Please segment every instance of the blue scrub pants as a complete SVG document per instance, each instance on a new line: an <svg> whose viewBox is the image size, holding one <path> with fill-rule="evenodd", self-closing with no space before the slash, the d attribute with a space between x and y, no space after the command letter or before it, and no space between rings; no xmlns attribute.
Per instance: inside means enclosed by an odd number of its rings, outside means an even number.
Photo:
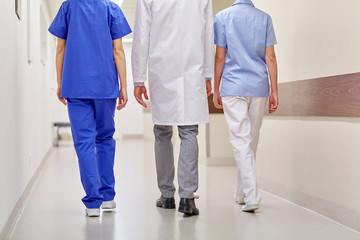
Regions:
<svg viewBox="0 0 360 240"><path fill-rule="evenodd" d="M116 99L84 99L68 98L68 111L75 149L78 157L81 180L86 195L82 200L87 208L99 208L103 201L110 201L114 199L115 193L114 189L115 183L114 172L115 140L112 138L115 131L114 117L116 104Z"/></svg>

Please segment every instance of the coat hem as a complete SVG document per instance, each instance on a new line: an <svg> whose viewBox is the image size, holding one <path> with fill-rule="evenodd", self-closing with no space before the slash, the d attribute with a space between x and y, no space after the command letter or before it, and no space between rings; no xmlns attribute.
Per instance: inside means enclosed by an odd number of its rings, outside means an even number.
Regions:
<svg viewBox="0 0 360 240"><path fill-rule="evenodd" d="M157 122L153 121L154 126L155 125L166 126L189 126L194 125L205 124L209 123L209 120L203 120L205 121L189 122L182 123L168 122Z"/></svg>

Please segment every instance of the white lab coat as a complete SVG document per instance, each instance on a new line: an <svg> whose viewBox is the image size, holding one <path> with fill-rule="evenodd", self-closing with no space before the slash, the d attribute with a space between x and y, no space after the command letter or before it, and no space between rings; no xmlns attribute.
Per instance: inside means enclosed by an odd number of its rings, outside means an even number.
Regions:
<svg viewBox="0 0 360 240"><path fill-rule="evenodd" d="M145 82L148 74L153 123L157 125L194 125L209 122L209 117L205 79L213 77L214 71L213 18L211 0L138 0L135 19L132 55L133 82Z"/></svg>

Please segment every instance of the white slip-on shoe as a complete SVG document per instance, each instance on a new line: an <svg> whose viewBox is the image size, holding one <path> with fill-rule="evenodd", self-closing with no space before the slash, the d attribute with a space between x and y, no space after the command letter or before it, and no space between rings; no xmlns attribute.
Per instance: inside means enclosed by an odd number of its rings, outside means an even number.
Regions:
<svg viewBox="0 0 360 240"><path fill-rule="evenodd" d="M102 204L101 208L104 209L115 209L116 207L116 203L113 199L112 201L104 201Z"/></svg>
<svg viewBox="0 0 360 240"><path fill-rule="evenodd" d="M87 208L86 209L85 211L87 216L90 217L99 217L100 215L100 208L90 208L92 209Z"/></svg>
<svg viewBox="0 0 360 240"><path fill-rule="evenodd" d="M247 212L252 212L259 209L259 204L246 204L242 207L242 211Z"/></svg>
<svg viewBox="0 0 360 240"><path fill-rule="evenodd" d="M236 191L233 196L236 203L238 203L240 205L245 205L245 197L242 193L241 195L237 194L237 191Z"/></svg>
<svg viewBox="0 0 360 240"><path fill-rule="evenodd" d="M245 205L245 201L244 198L240 198L235 196L234 197L235 202L239 204L240 205Z"/></svg>

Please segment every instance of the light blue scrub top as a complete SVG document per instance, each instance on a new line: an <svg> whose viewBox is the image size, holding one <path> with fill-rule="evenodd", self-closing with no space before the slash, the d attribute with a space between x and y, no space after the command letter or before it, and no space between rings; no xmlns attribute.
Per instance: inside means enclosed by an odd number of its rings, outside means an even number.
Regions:
<svg viewBox="0 0 360 240"><path fill-rule="evenodd" d="M259 97L269 97L269 82L267 68L265 58L265 48L277 44L271 17L267 14L254 7L253 3L249 0L237 0L232 6L222 11L216 15L214 24L215 44L226 49L226 60L223 72L220 96L236 96Z"/></svg>
<svg viewBox="0 0 360 240"><path fill-rule="evenodd" d="M132 32L125 17L118 5L108 0L67 0L61 6L57 15L49 28L49 32L59 38L67 40L64 61L61 97L70 98L104 99L119 98L119 87L117 70L115 64L113 52L113 40L124 37Z"/></svg>

